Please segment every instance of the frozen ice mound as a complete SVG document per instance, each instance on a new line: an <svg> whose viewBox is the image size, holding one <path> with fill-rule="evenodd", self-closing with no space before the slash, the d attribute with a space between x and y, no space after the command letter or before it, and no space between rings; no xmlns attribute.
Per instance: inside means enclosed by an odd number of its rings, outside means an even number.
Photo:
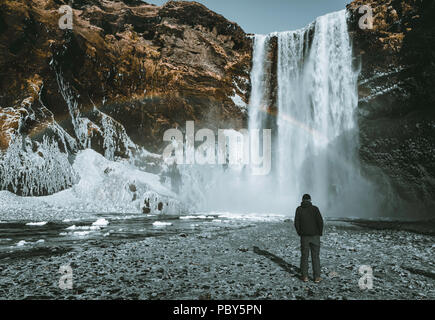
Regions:
<svg viewBox="0 0 435 320"><path fill-rule="evenodd" d="M68 159L68 154L61 152L57 142L51 139L44 137L42 142L33 142L28 138L24 139L21 137L13 136L10 146L5 152L0 151L0 190L8 190L12 191L16 194L28 196L37 196L51 194L55 193L70 187L77 182L77 175L74 171Z"/></svg>
<svg viewBox="0 0 435 320"><path fill-rule="evenodd" d="M42 221L40 222L31 222L25 224L28 226L43 226L47 224L47 221Z"/></svg>
<svg viewBox="0 0 435 320"><path fill-rule="evenodd" d="M164 227L172 225L173 224L169 222L157 221L153 223L153 226L156 227Z"/></svg>
<svg viewBox="0 0 435 320"><path fill-rule="evenodd" d="M116 161L109 160L92 149L86 149L77 153L75 160L72 166L79 177L78 183L67 189L48 196L34 197L24 197L18 196L8 191L0 191L0 212L3 219L23 219L44 221L80 217L95 213L125 213L170 214L178 215L184 210L183 205L176 194L160 183L158 175L142 171L126 160Z"/></svg>

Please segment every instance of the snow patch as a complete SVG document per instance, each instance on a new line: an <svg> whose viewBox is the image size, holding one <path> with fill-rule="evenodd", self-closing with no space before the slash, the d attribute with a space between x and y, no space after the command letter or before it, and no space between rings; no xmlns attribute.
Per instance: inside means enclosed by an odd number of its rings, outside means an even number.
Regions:
<svg viewBox="0 0 435 320"><path fill-rule="evenodd" d="M97 226L101 227L106 226L110 223L104 218L100 218L102 219L99 219L91 224L93 225L91 226Z"/></svg>
<svg viewBox="0 0 435 320"><path fill-rule="evenodd" d="M178 218L182 220L197 219L213 219L214 217L215 216L199 215L187 215L185 216L181 216Z"/></svg>
<svg viewBox="0 0 435 320"><path fill-rule="evenodd" d="M92 216L96 213L144 213L144 207L150 209L145 213L156 214L173 214L178 215L185 210L177 195L160 183L160 179L158 175L139 170L133 165L127 161L110 161L90 148L77 153L72 169L79 175L79 181L69 189L48 196L32 197L24 197L18 196L8 191L0 191L0 212L8 219L45 220L43 221L55 220L74 219Z"/></svg>
<svg viewBox="0 0 435 320"><path fill-rule="evenodd" d="M241 96L236 93L232 96L230 97L235 105L240 108L244 110L248 109L247 108L247 105L243 100Z"/></svg>
<svg viewBox="0 0 435 320"><path fill-rule="evenodd" d="M76 231L72 233L72 235L79 236L85 236L91 233L91 231Z"/></svg>
<svg viewBox="0 0 435 320"><path fill-rule="evenodd" d="M98 226L79 226L73 225L71 226L66 228L66 230L95 230L93 231L97 230L100 230L100 227Z"/></svg>
<svg viewBox="0 0 435 320"><path fill-rule="evenodd" d="M19 241L16 245L18 247L20 247L25 245L28 243L24 240Z"/></svg>
<svg viewBox="0 0 435 320"><path fill-rule="evenodd" d="M31 226L43 226L47 224L47 221L44 221L40 222L32 222L26 223L26 225Z"/></svg>
<svg viewBox="0 0 435 320"><path fill-rule="evenodd" d="M158 227L163 227L172 225L172 223L168 222L157 221L153 223L153 226Z"/></svg>

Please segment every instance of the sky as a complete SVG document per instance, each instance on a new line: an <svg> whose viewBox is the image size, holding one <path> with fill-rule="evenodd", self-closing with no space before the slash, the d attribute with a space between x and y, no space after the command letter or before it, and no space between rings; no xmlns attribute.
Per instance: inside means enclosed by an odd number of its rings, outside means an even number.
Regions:
<svg viewBox="0 0 435 320"><path fill-rule="evenodd" d="M237 23L247 33L265 34L276 31L285 31L299 29L311 22L317 17L327 13L340 10L345 9L346 4L351 2L351 0L196 0L212 10L222 15L229 20ZM146 2L161 5L167 0L143 0Z"/></svg>

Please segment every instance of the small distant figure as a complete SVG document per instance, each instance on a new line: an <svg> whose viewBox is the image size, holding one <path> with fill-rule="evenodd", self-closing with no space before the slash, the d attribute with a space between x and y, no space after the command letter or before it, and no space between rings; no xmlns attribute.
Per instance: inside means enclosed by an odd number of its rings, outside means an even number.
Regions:
<svg viewBox="0 0 435 320"><path fill-rule="evenodd" d="M181 175L175 162L169 167L169 174L171 181L171 187L174 192L178 194L180 190L181 182Z"/></svg>
<svg viewBox="0 0 435 320"><path fill-rule="evenodd" d="M308 259L309 253L311 250L312 265L314 277L314 281L318 284L321 280L320 275L320 237L323 233L323 220L319 208L311 204L311 196L308 194L303 194L301 205L296 210L294 224L297 232L301 239L301 259L300 261L301 277L304 282L308 282Z"/></svg>
<svg viewBox="0 0 435 320"><path fill-rule="evenodd" d="M168 177L170 179L171 189L174 192L178 194L182 183L181 179L181 175L179 170L175 162L171 163L169 163L165 169L162 172L160 176L160 182L165 184Z"/></svg>

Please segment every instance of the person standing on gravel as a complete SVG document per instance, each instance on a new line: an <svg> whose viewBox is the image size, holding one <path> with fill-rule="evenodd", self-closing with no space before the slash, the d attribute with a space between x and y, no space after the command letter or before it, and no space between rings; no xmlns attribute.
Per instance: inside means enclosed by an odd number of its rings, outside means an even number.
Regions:
<svg viewBox="0 0 435 320"><path fill-rule="evenodd" d="M301 205L296 210L294 222L294 225L301 241L301 258L300 262L301 278L304 282L308 282L308 259L309 253L311 250L312 265L314 277L314 281L318 284L321 280L320 275L320 237L323 233L323 220L320 212L317 206L312 205L311 200L311 196L308 194L303 194Z"/></svg>

